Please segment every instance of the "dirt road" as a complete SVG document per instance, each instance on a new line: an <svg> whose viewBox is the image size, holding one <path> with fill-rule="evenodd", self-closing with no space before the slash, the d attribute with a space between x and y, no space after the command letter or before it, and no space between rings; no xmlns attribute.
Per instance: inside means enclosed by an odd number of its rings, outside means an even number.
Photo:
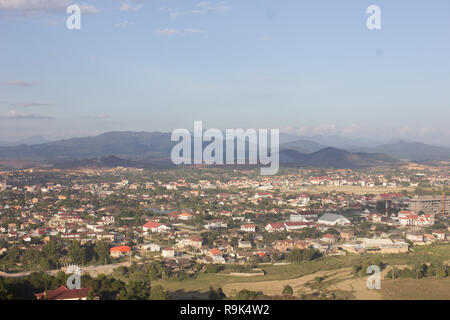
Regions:
<svg viewBox="0 0 450 320"><path fill-rule="evenodd" d="M273 280L253 282L244 282L232 283L225 285L222 289L227 296L245 289L252 291L260 291L268 295L280 295L284 287L287 285L291 286L295 295L300 289L307 293L311 291L309 287L305 286L308 282L313 281L317 277L326 277L330 279L345 277L351 273L351 268L336 269L338 270L321 271L295 278L286 280Z"/></svg>
<svg viewBox="0 0 450 320"><path fill-rule="evenodd" d="M314 291L307 284L312 281L317 277L324 277L323 284L330 290L339 290L351 292L357 300L378 300L383 298L379 290L369 290L367 287L367 277L361 278L354 278L352 268L342 268L337 270L321 271L295 278L286 280L275 280L252 282L247 282L231 283L224 286L223 290L226 295L232 295L244 289L252 291L260 291L268 295L280 295L284 287L287 285L291 286L296 296L300 290L306 294ZM382 271L381 276L382 282L385 275L390 269L389 267Z"/></svg>

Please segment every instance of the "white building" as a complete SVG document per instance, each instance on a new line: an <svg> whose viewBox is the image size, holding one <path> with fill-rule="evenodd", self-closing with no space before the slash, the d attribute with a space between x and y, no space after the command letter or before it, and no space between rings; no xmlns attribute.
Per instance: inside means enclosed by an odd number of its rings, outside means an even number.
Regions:
<svg viewBox="0 0 450 320"><path fill-rule="evenodd" d="M167 258L171 258L175 257L175 250L172 248L163 248L161 252L161 256Z"/></svg>
<svg viewBox="0 0 450 320"><path fill-rule="evenodd" d="M151 243L147 243L149 244L144 244L141 246L142 250L153 252L157 252L161 251L161 246L157 244Z"/></svg>
<svg viewBox="0 0 450 320"><path fill-rule="evenodd" d="M170 227L166 226L166 225L155 222L149 221L143 226L143 230L144 232L159 233L168 232L170 231Z"/></svg>
<svg viewBox="0 0 450 320"><path fill-rule="evenodd" d="M293 222L306 222L314 220L318 219L317 218L317 213L313 211L300 211L298 212L290 215L290 221Z"/></svg>
<svg viewBox="0 0 450 320"><path fill-rule="evenodd" d="M334 226L338 225L339 226L347 225L351 224L350 220L349 220L343 216L338 214L328 213L326 213L320 217L318 221L319 224Z"/></svg>

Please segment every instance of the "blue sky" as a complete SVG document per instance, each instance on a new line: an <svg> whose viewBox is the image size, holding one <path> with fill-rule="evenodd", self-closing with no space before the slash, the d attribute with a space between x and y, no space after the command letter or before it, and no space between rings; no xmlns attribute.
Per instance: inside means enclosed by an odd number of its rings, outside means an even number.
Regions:
<svg viewBox="0 0 450 320"><path fill-rule="evenodd" d="M330 134L391 140L404 139L450 145L450 2L446 0L419 1L345 0L255 0L223 1L159 0L88 0L78 3L82 8L82 30L66 29L66 7L76 0L0 0L0 141L11 140L37 135L52 139L91 135L113 130L171 131L176 128L192 128L194 120L203 120L205 127L230 128L278 128L282 131L301 135ZM366 29L367 7L373 3L381 8L382 30Z"/></svg>

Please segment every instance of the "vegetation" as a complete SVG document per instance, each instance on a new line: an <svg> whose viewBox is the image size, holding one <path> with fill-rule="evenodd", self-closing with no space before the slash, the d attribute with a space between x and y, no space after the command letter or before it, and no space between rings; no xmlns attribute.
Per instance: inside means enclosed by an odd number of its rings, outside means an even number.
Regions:
<svg viewBox="0 0 450 320"><path fill-rule="evenodd" d="M292 287L288 285L287 285L283 288L282 295L287 296L292 296L294 294L293 291Z"/></svg>
<svg viewBox="0 0 450 320"><path fill-rule="evenodd" d="M295 249L293 250L287 254L287 259L289 262L296 263L300 263L306 261L310 261L318 258L322 256L321 255L317 250L313 249Z"/></svg>
<svg viewBox="0 0 450 320"><path fill-rule="evenodd" d="M386 274L386 279L411 278L415 279L432 278L444 278L448 276L450 271L450 267L448 265L440 264L429 264L431 265L424 264L419 265L415 265L414 267L410 268L407 267L402 269L395 268L395 267Z"/></svg>

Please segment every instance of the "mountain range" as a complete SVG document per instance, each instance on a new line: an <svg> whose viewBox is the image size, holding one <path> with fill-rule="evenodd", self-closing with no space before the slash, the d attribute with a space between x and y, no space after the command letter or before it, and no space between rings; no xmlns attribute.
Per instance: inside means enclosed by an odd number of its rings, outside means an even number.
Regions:
<svg viewBox="0 0 450 320"><path fill-rule="evenodd" d="M298 140L285 143L280 146L281 149L289 149L296 150L303 153L312 153L327 147L339 148L354 153L365 153L384 154L396 159L403 159L411 161L417 161L421 162L426 161L450 161L450 148L446 147L436 146L418 142L413 142L401 141L373 146L361 146L357 147L349 145L347 148L339 147L333 144L321 144L316 141L310 140L306 140L303 138ZM344 141L345 138L340 140Z"/></svg>
<svg viewBox="0 0 450 320"><path fill-rule="evenodd" d="M117 166L142 167L146 168L171 166L170 153L175 143L170 140L170 133L156 132L147 132L115 131L91 137L74 138L37 144L9 146L0 147L0 160L10 161L15 160L39 162L63 168L92 166L97 167L113 167ZM280 163L289 166L304 166L346 168L361 168L396 164L401 159L407 159L411 161L450 161L450 148L439 147L416 142L409 142L401 141L394 143L375 146L356 146L347 140L347 149L319 142L327 142L325 138L314 140L293 135L280 134ZM341 147L346 138L332 137L331 141L338 141Z"/></svg>
<svg viewBox="0 0 450 320"><path fill-rule="evenodd" d="M41 136L30 136L32 137L24 138L19 140L11 141L0 141L0 146L10 146L27 145L42 144L48 142L50 142L51 141Z"/></svg>
<svg viewBox="0 0 450 320"><path fill-rule="evenodd" d="M351 151L365 152L376 153L383 153L395 158L400 159L406 159L414 161L450 161L450 148L440 147L426 144L418 142L412 142L400 141L396 143L386 144L374 147L363 147L352 149Z"/></svg>

